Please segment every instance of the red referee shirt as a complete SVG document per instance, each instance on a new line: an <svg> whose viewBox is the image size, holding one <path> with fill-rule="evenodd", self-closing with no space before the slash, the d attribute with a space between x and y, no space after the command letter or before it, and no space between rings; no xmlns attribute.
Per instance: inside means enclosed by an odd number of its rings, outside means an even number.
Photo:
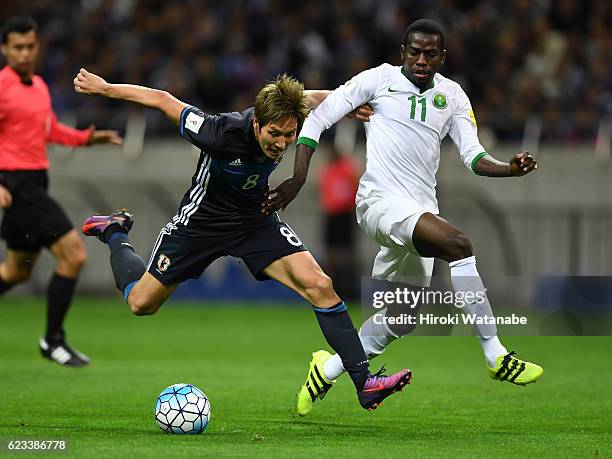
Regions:
<svg viewBox="0 0 612 459"><path fill-rule="evenodd" d="M0 170L41 170L48 169L49 163L46 151L46 142L72 146L86 145L89 137L89 130L77 130L59 123L51 105L51 98L46 84L41 77L34 75L30 86L23 84L18 74L7 65L0 72Z"/></svg>
<svg viewBox="0 0 612 459"><path fill-rule="evenodd" d="M359 178L357 168L354 161L349 156L343 156L332 163L326 164L319 175L319 187L320 201L324 209L327 214L336 214L344 212L351 212L355 207L355 197L358 187Z"/></svg>

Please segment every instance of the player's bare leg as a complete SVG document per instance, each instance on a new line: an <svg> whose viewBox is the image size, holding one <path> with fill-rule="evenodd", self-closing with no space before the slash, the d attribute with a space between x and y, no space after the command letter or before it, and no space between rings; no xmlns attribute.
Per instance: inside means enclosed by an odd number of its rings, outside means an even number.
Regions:
<svg viewBox="0 0 612 459"><path fill-rule="evenodd" d="M291 288L311 303L322 331L328 343L339 355L356 388L360 404L367 409L375 409L386 397L403 388L411 379L411 370L403 370L391 376L381 375L382 371L373 376L368 372L369 363L359 340L358 335L343 303L334 291L331 279L325 274L309 252L303 251L286 256L273 262L263 270L265 274ZM298 397L298 411L301 415L300 401L312 404L317 397L321 397L329 389L330 381L318 380L322 387L308 387L309 382L316 385L317 381L309 376Z"/></svg>
<svg viewBox="0 0 612 459"><path fill-rule="evenodd" d="M424 257L435 257L443 259L449 263L453 288L457 292L482 292L480 297L485 299L466 304L463 309L468 313L481 317L494 318L491 306L486 295L486 291L476 267L476 262L470 239L457 228L439 216L429 213L425 213L419 219L413 233L412 240L417 251ZM493 320L491 324L475 325L475 330L483 349L489 374L492 378L511 382L515 384L524 385L536 381L543 373L543 369L532 363L519 360L502 345L497 335L497 329Z"/></svg>
<svg viewBox="0 0 612 459"><path fill-rule="evenodd" d="M476 263L470 239L457 228L442 218L430 213L425 213L419 218L412 235L412 243L421 256L441 258L448 262L451 269L451 281L455 291L486 292L476 267ZM515 384L523 385L537 380L543 372L542 368L532 363L519 360L502 345L498 337L495 325L476 325L475 329L484 352L490 376L495 379L509 381ZM380 354L388 343L396 337L383 325L375 324L369 319L360 329L360 336L370 358ZM493 317L492 307L484 294L485 301L463 306L467 313L482 317ZM334 356L325 363L324 372L326 377L336 378L342 371L338 357ZM377 328L376 332L364 332L368 327ZM380 336L376 339L370 339L369 335Z"/></svg>
<svg viewBox="0 0 612 459"><path fill-rule="evenodd" d="M144 262L135 252L128 238L128 234L133 224L133 216L123 209L110 215L95 215L86 219L82 226L82 232L88 236L95 236L110 247L111 255L111 265L117 288L121 291L132 312L139 316L154 314L175 290L178 284L166 285L147 272Z"/></svg>
<svg viewBox="0 0 612 459"><path fill-rule="evenodd" d="M451 274L451 281L455 291L485 292L484 286L476 269L476 264L470 239L457 228L441 217L430 213L425 213L419 219L414 229L412 239L414 246L421 256L441 258L449 263ZM477 325L475 329L480 340L489 367L494 367L498 356L507 354L508 352L498 339L496 325ZM476 315L480 317L493 317L492 309L485 294L485 301L466 304L464 308L467 313Z"/></svg>
<svg viewBox="0 0 612 459"><path fill-rule="evenodd" d="M300 294L303 298L314 306L320 308L330 308L338 304L341 300L337 295L333 288L333 284L331 278L325 274L310 252L304 251L283 257L273 262L263 270L265 274L290 288Z"/></svg>
<svg viewBox="0 0 612 459"><path fill-rule="evenodd" d="M134 285L128 295L127 302L131 310L134 314L139 316L155 314L157 311L176 289L179 284L165 285L146 271L141 278Z"/></svg>
<svg viewBox="0 0 612 459"><path fill-rule="evenodd" d="M431 213L427 212L420 217L413 231L412 240L415 247L421 256L440 258L450 263L469 257L473 255L473 250L471 242L469 238L457 228L444 219Z"/></svg>
<svg viewBox="0 0 612 459"><path fill-rule="evenodd" d="M135 252L128 238L128 234L133 224L133 216L123 209L110 215L95 215L86 219L82 226L82 232L88 236L95 236L109 246L111 254L111 265L117 288L121 291L132 312L138 316L154 314L174 291L179 284L165 285L153 276L146 272L146 267L143 261Z"/></svg>
<svg viewBox="0 0 612 459"><path fill-rule="evenodd" d="M451 269L451 280L455 291L486 291L477 270L471 242L468 237L457 228L439 216L425 212L419 219L412 234L412 242L421 256L441 258L448 262ZM535 364L517 359L513 352L509 353L499 340L495 325L477 325L475 329L484 352L489 375L494 379L511 382L520 386L536 381L543 373L542 368ZM371 317L361 327L359 335L368 358L373 358L381 354L388 345L398 337L385 323L376 323ZM333 380L343 373L342 363L338 356L334 355L326 359L321 365L324 377ZM463 307L467 313L479 316L494 317L489 301L484 294L485 301L481 303L467 304Z"/></svg>

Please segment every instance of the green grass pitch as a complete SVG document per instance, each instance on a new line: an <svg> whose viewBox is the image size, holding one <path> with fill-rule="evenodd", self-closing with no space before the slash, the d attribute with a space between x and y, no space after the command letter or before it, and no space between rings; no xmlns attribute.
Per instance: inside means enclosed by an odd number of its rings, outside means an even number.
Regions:
<svg viewBox="0 0 612 459"><path fill-rule="evenodd" d="M68 455L76 457L413 457L606 457L611 455L612 372L611 337L508 337L504 343L545 367L545 374L538 383L523 388L491 380L486 375L479 346L473 337L407 337L391 346L373 366L375 370L384 362L391 371L404 366L414 369L414 382L402 393L391 397L379 411L367 412L358 406L350 380L345 375L307 418L296 418L290 412L298 386L303 382L311 352L325 346L314 316L308 309L239 304L204 307L195 304L169 303L153 317L133 317L119 299L77 299L68 322L69 340L93 358L91 367L83 369L62 368L38 356L37 343L44 321L43 299L4 297L0 301L0 436L4 449L9 439L67 439L69 446ZM212 420L206 433L198 436L175 436L162 433L153 421L154 399L165 386L184 381L198 386L211 398Z"/></svg>

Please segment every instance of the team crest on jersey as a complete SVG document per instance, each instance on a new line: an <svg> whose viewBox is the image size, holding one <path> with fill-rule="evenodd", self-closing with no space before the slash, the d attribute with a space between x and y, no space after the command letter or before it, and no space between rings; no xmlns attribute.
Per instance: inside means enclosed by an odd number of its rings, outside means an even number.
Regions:
<svg viewBox="0 0 612 459"><path fill-rule="evenodd" d="M157 267L159 271L163 273L164 272L168 269L171 263L169 258L164 254L163 253L159 255L157 262Z"/></svg>
<svg viewBox="0 0 612 459"><path fill-rule="evenodd" d="M441 93L438 93L434 95L433 100L433 105L438 109L442 110L446 108L448 104L447 99L445 95Z"/></svg>

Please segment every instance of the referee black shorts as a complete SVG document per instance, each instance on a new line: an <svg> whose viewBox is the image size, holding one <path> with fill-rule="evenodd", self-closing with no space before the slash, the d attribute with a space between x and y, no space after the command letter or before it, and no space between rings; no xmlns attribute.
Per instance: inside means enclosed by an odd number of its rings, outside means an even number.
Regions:
<svg viewBox="0 0 612 459"><path fill-rule="evenodd" d="M342 248L352 249L354 245L355 235L357 226L355 216L355 210L350 210L352 211L342 213L325 215L323 227L324 227L324 240L327 247Z"/></svg>
<svg viewBox="0 0 612 459"><path fill-rule="evenodd" d="M307 250L300 239L287 224L281 221L275 213L242 231L227 231L211 230L215 225L209 225L200 218L196 223L188 222L186 226L181 223L170 222L162 229L154 247L147 268L148 272L165 285L176 284L191 278L198 278L213 261L223 256L232 256L243 260L253 276L261 281L270 279L262 271L274 261L291 254Z"/></svg>
<svg viewBox="0 0 612 459"><path fill-rule="evenodd" d="M12 193L12 206L4 210L4 214L0 228L0 237L5 240L9 249L18 251L37 252L43 247L50 247L60 238L71 230L73 226L62 208L48 194L48 175L46 170L37 170L33 171L0 171L0 183Z"/></svg>

